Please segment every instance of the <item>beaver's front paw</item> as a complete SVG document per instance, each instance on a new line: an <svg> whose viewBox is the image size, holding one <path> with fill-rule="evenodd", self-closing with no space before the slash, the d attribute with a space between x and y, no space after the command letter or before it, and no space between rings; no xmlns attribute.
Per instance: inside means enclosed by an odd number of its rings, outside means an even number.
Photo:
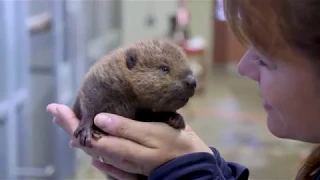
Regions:
<svg viewBox="0 0 320 180"><path fill-rule="evenodd" d="M175 113L174 115L170 117L167 123L171 126L176 129L184 129L186 125L183 117L179 113Z"/></svg>
<svg viewBox="0 0 320 180"><path fill-rule="evenodd" d="M79 142L81 146L92 147L92 141L93 139L96 140L101 138L102 136L102 135L101 131L97 130L94 128L92 123L83 123L85 124L80 124L76 130L75 129L74 135L77 139L78 137L80 142Z"/></svg>

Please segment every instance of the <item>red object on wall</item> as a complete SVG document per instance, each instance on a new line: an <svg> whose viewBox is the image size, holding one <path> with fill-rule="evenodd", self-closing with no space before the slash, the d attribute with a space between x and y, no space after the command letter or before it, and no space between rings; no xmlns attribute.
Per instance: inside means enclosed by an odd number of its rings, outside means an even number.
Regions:
<svg viewBox="0 0 320 180"><path fill-rule="evenodd" d="M219 65L223 67L228 64L237 64L246 51L248 49L242 45L236 38L233 34L227 23L225 17L224 19L222 10L223 6L221 6L220 1L216 0L214 0L214 12L213 10L214 16L212 23L213 29L214 29L212 37L213 45L213 63L217 65Z"/></svg>
<svg viewBox="0 0 320 180"><path fill-rule="evenodd" d="M183 49L187 56L192 56L203 55L205 53L205 49L204 48L194 49L188 47L186 41L184 41L180 43L180 45Z"/></svg>

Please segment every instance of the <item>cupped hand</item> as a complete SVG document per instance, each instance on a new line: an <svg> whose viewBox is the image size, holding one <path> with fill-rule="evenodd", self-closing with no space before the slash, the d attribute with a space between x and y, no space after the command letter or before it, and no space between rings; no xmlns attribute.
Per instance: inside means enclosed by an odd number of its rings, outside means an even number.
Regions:
<svg viewBox="0 0 320 180"><path fill-rule="evenodd" d="M80 146L77 139L74 139L72 135L79 123L79 121L71 110L67 106L56 104L52 104L47 107L48 111L54 114L55 118L54 119L55 123L66 131L72 138L72 146L83 149L86 153L91 155L95 159L99 156L103 158L105 163L128 175L139 174L147 175L156 168L171 160L184 155L197 152L205 152L213 154L210 148L187 126L185 130L177 130L164 123L150 122L142 122L136 121L112 114L102 113L97 115L94 120L95 124L101 129L109 134L108 136L104 136L96 141L91 142L93 146L91 149Z"/></svg>
<svg viewBox="0 0 320 180"><path fill-rule="evenodd" d="M79 125L79 121L76 117L73 111L68 107L64 105L56 104L49 104L46 109L51 113L54 115L53 122L63 129L69 135L73 138L73 133ZM134 173L129 173L115 167L109 164L100 162L98 158L100 155L94 152L94 149L91 149L82 147L82 148L88 155L92 156L92 160L91 164L101 172L106 175L112 176L113 177L117 179L134 180L138 180L137 175L133 174Z"/></svg>

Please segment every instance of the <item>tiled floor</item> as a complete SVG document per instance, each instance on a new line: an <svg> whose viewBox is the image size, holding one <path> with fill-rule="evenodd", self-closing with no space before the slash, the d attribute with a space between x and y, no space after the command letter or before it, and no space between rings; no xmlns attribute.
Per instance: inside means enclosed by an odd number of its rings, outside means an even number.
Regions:
<svg viewBox="0 0 320 180"><path fill-rule="evenodd" d="M232 73L228 73L217 70L208 75L208 85L205 93L194 97L190 102L187 107L181 110L190 125L203 139L208 145L216 147L227 161L235 161L249 167L251 174L251 179L264 180L279 180L292 179L299 166L302 156L306 154L310 149L309 145L292 141L278 139L271 135L267 129L265 123L265 115L261 105L259 94L255 83ZM102 175L91 167L87 158L81 156L82 162L79 167L79 173L76 179L105 179Z"/></svg>

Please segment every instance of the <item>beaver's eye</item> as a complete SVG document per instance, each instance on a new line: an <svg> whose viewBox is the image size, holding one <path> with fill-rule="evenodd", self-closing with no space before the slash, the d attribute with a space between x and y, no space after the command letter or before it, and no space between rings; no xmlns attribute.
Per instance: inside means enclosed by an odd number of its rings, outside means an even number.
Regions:
<svg viewBox="0 0 320 180"><path fill-rule="evenodd" d="M160 66L160 69L164 72L169 72L169 67L165 65L161 65L163 66Z"/></svg>

